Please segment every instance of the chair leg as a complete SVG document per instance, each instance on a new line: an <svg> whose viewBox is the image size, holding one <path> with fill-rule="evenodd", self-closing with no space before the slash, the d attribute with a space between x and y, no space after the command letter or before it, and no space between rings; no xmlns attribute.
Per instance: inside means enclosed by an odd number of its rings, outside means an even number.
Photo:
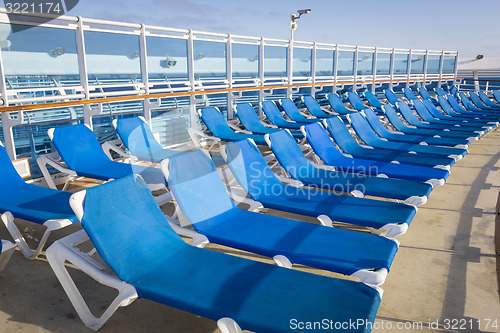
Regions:
<svg viewBox="0 0 500 333"><path fill-rule="evenodd" d="M232 319L230 318L224 317L226 318L222 318L217 321L217 325L221 331L223 333L241 333L242 331L238 324Z"/></svg>
<svg viewBox="0 0 500 333"><path fill-rule="evenodd" d="M14 251L16 246L8 241L2 240L1 239L3 252L0 255L0 271L2 271L5 267L8 262Z"/></svg>
<svg viewBox="0 0 500 333"><path fill-rule="evenodd" d="M138 298L137 292L133 286L120 280L119 278L106 272L92 259L78 249L77 246L89 240L86 232L82 230L57 241L47 249L46 254L49 263L79 316L86 326L95 331L102 327L119 307L128 305ZM118 294L105 311L100 317L94 316L91 312L64 264L67 260L92 278L102 284L117 290Z"/></svg>

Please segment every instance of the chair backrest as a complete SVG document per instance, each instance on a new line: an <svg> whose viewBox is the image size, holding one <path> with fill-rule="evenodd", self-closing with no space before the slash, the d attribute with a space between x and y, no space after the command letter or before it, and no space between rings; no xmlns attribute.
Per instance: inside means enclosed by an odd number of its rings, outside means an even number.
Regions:
<svg viewBox="0 0 500 333"><path fill-rule="evenodd" d="M472 111L480 111L479 109L475 107L465 93L461 92L460 91L459 95L461 103L469 110Z"/></svg>
<svg viewBox="0 0 500 333"><path fill-rule="evenodd" d="M226 137L231 136L235 133L229 126L223 116L216 107L208 107L200 109L201 113L201 117L208 129L212 132L214 136L219 137Z"/></svg>
<svg viewBox="0 0 500 333"><path fill-rule="evenodd" d="M5 148L1 142L0 144L0 184L4 187L4 191L9 189L10 186L21 184L26 184L15 168ZM10 189L13 190L12 187Z"/></svg>
<svg viewBox="0 0 500 333"><path fill-rule="evenodd" d="M128 118L118 118L116 122L116 131L120 137L121 140L133 155L143 155L144 153L164 150L162 146L158 143L149 126L141 117L132 117Z"/></svg>
<svg viewBox="0 0 500 333"><path fill-rule="evenodd" d="M309 112L316 117L324 117L328 115L321 109L320 105L317 100L313 96L309 95L304 95L303 98L304 103Z"/></svg>
<svg viewBox="0 0 500 333"><path fill-rule="evenodd" d="M403 92L405 96L409 101L417 99L416 98L416 97L413 92L412 89L405 87L404 89L403 87Z"/></svg>
<svg viewBox="0 0 500 333"><path fill-rule="evenodd" d="M417 89L419 93L423 99L431 99L431 97L428 91L425 87L418 87Z"/></svg>
<svg viewBox="0 0 500 333"><path fill-rule="evenodd" d="M483 103L489 106L499 107L497 106L499 105L495 105L490 99L485 92L481 91L478 92L479 97Z"/></svg>
<svg viewBox="0 0 500 333"><path fill-rule="evenodd" d="M413 106L415 109L417 113L424 121L433 122L436 120L434 117L432 117L427 108L423 103L421 100L416 100L414 101L413 102Z"/></svg>
<svg viewBox="0 0 500 333"><path fill-rule="evenodd" d="M484 108L485 106L485 104L484 104L476 93L471 91L470 93L469 91L469 96L473 103L473 104L479 108Z"/></svg>
<svg viewBox="0 0 500 333"><path fill-rule="evenodd" d="M460 104L454 95L447 95L447 98L448 102L455 111L460 113L467 112Z"/></svg>
<svg viewBox="0 0 500 333"><path fill-rule="evenodd" d="M339 117L334 117L323 120L323 122L327 130L336 143L343 151L348 152L352 149L359 148L359 145L353 137L344 123Z"/></svg>
<svg viewBox="0 0 500 333"><path fill-rule="evenodd" d="M433 103L431 100L422 100L423 103L431 115L438 119L443 117L443 115L437 108ZM442 96L437 96L440 97Z"/></svg>
<svg viewBox="0 0 500 333"><path fill-rule="evenodd" d="M144 276L145 272L153 271L159 260L163 260L167 257L176 256L178 251L187 245L169 226L162 212L144 181L138 175L130 175L86 190L84 211L81 223L99 254L117 275L122 280L132 284L137 283L138 276Z"/></svg>
<svg viewBox="0 0 500 333"><path fill-rule="evenodd" d="M408 104L404 102L399 102L397 106L400 112L408 123L414 126L422 125L421 124L421 122L416 116L413 112Z"/></svg>
<svg viewBox="0 0 500 333"><path fill-rule="evenodd" d="M366 107L363 103L360 97L357 92L347 92L347 95L350 103L355 109L360 111L365 109Z"/></svg>
<svg viewBox="0 0 500 333"><path fill-rule="evenodd" d="M387 99L392 105L396 105L399 101L396 95L392 89L386 89L385 88L384 93Z"/></svg>
<svg viewBox="0 0 500 333"><path fill-rule="evenodd" d="M92 130L84 124L79 124L70 126L58 127L54 129L52 141L60 155L70 168L78 173L81 168L85 169L98 167L100 165L109 163L111 161L102 149Z"/></svg>
<svg viewBox="0 0 500 333"><path fill-rule="evenodd" d="M353 113L347 109L343 103L341 99L337 93L330 93L326 95L330 104L330 105L334 111L338 113L343 115Z"/></svg>
<svg viewBox="0 0 500 333"><path fill-rule="evenodd" d="M258 200L263 197L272 197L274 193L284 193L285 184L281 183L271 170L257 147L254 143L247 139L233 143L229 143L224 146L227 157L226 162L238 182L242 187L254 200Z"/></svg>
<svg viewBox="0 0 500 333"><path fill-rule="evenodd" d="M498 102L500 103L500 90L493 90L492 92L494 97L497 101Z"/></svg>
<svg viewBox="0 0 500 333"><path fill-rule="evenodd" d="M368 144L372 142L380 141L380 139L375 133L368 122L362 114L358 113L359 114L354 114L350 115L350 122L359 138Z"/></svg>
<svg viewBox="0 0 500 333"><path fill-rule="evenodd" d="M276 104L272 101L263 101L262 104L262 108L266 116L269 120L272 123L279 127L285 126L288 122L282 115L279 109Z"/></svg>
<svg viewBox="0 0 500 333"><path fill-rule="evenodd" d="M449 93L446 97L442 96L438 96L438 102L444 112L450 116L457 115L457 114L453 109L448 101L447 97L451 96Z"/></svg>
<svg viewBox="0 0 500 333"><path fill-rule="evenodd" d="M303 176L314 175L314 167L304 155L296 141L289 132L285 130L282 130L277 132L269 134L268 135L269 144L271 149L281 165L293 178L298 179L302 178Z"/></svg>
<svg viewBox="0 0 500 333"><path fill-rule="evenodd" d="M366 91L365 93L365 97L372 106L376 108L382 108L383 104L380 101L376 96L375 94L369 91Z"/></svg>
<svg viewBox="0 0 500 333"><path fill-rule="evenodd" d="M236 105L237 112L237 116L245 128L250 131L264 133L270 132L273 130L270 128L268 128L263 125L253 107L250 103L240 103Z"/></svg>
<svg viewBox="0 0 500 333"><path fill-rule="evenodd" d="M333 142L325 129L322 124L318 123L314 123L304 126L304 129L307 140L316 154L327 164L333 164L336 160L346 158L337 148Z"/></svg>
<svg viewBox="0 0 500 333"><path fill-rule="evenodd" d="M402 121L399 117L396 111L392 105L387 104L383 106L385 113L386 116L394 127L395 128L399 131L403 131L409 127L402 122ZM399 102L398 105L399 107L400 103L405 103L403 102Z"/></svg>
<svg viewBox="0 0 500 333"><path fill-rule="evenodd" d="M458 93L458 88L455 86L451 86L450 91L450 93L454 95Z"/></svg>
<svg viewBox="0 0 500 333"><path fill-rule="evenodd" d="M289 118L295 121L301 121L307 119L307 118L302 115L294 102L289 98L284 98L280 100L280 102L286 114L287 114Z"/></svg>
<svg viewBox="0 0 500 333"><path fill-rule="evenodd" d="M365 118L368 122L372 128L379 136L383 137L390 136L391 134L384 126L381 122L377 115L376 115L372 109L366 109L363 111L365 115Z"/></svg>
<svg viewBox="0 0 500 333"><path fill-rule="evenodd" d="M435 90L435 91L438 96L445 96L446 94L446 93L443 88L439 87L437 87L433 89Z"/></svg>
<svg viewBox="0 0 500 333"><path fill-rule="evenodd" d="M206 152L202 150L197 150L187 153L175 156L161 163L168 163L168 174L166 175L169 186L181 210L188 219L191 224L193 224L213 218L237 206L235 204L229 196L223 183L214 165L212 160Z"/></svg>

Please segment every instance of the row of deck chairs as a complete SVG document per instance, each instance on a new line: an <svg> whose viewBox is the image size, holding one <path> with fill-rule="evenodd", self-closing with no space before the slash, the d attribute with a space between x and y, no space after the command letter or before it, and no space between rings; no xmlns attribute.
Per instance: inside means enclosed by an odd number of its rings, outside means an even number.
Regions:
<svg viewBox="0 0 500 333"><path fill-rule="evenodd" d="M265 103L264 110L269 120L284 121L288 129L262 122L251 105L239 104L237 114L246 131L226 122L216 108L201 108L201 117L212 135L197 130L190 133L196 144L201 146L200 139L231 142L219 148L233 181L224 184L210 155L199 149L189 153L164 149L154 138L147 124L140 118L119 119L114 124L121 140L136 159L155 165L160 162L161 169L112 161L101 148L90 128L80 125L57 128L49 133L65 165L50 156L41 157L40 166L48 164L69 175L71 180L81 176L102 180L105 184L74 194L69 200L69 193L27 184L17 175L4 150L0 149L2 180L13 188L19 188L19 198L1 198L2 219L25 256L32 259L42 250L46 235L34 253L27 247L14 223L14 216L48 226L47 232L81 220L84 230L54 243L47 251L49 262L85 324L92 329L99 329L119 306L125 306L138 297L147 298L216 320L223 332L238 332L241 328L259 332L289 332L290 318L303 318L308 321L319 321L326 317L339 323L360 318L373 323L382 294L381 287L400 244L393 238L406 231L416 211L416 205L425 203L432 189L444 183L454 162L464 156L469 143L497 125L494 110L485 119L482 112L474 111L465 121L435 123L444 127L426 128L430 135L404 134L388 131L375 111L350 112L344 120L315 104L315 100L307 97L303 100L316 106L329 117L318 118L302 114L291 100L281 102L282 106L297 112L310 121L300 122L284 116L273 102ZM93 316L64 266L64 261L70 261L98 281L118 290L118 296L100 318ZM202 249L211 242L274 258L279 267L264 264ZM322 226L243 210L236 205L238 201L251 202L256 210L258 206L316 217ZM403 109L415 117L416 107L399 100L396 105L382 104L381 108L387 119L411 129L417 126L403 124ZM335 279L286 269L294 264L301 264L359 278L362 282ZM79 251L76 247L89 239L116 275L110 275L86 253ZM368 234L331 227L334 221L359 225L377 233ZM164 214L158 205L174 197L176 204L178 221ZM269 165L269 156L273 158L289 178L279 177ZM249 196L243 199L227 187L237 184ZM168 188L166 195L154 198L150 190ZM12 244L2 243L4 258L12 252ZM270 147L272 154L263 156L257 145ZM365 195L402 201L407 203L369 199ZM193 238L193 246L186 244L177 234ZM354 131L367 145L359 145L349 130ZM245 123L257 125L261 131L250 131ZM368 331L369 324L352 331ZM443 139L446 144L426 140ZM395 140L383 137L388 134L396 136ZM314 154L316 163L307 159ZM116 147L106 146L119 153ZM350 122L350 130L343 120Z"/></svg>

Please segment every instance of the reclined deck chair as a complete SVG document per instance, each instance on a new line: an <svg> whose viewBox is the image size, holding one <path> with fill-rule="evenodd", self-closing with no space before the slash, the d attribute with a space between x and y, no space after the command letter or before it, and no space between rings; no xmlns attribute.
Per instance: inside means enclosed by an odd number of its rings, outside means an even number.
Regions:
<svg viewBox="0 0 500 333"><path fill-rule="evenodd" d="M435 168L418 166L406 164L399 164L365 159L361 159L343 155L337 148L331 139L322 124L312 124L306 126L302 129L305 135L307 140L318 157L326 164L332 166L337 170L346 172L366 174L372 176L385 176L392 178L425 182L430 184L434 187L442 185L449 176L449 171Z"/></svg>
<svg viewBox="0 0 500 333"><path fill-rule="evenodd" d="M285 131L265 135L267 142L280 164L291 177L310 187L322 188L331 191L351 194L360 197L367 195L406 201L408 203L414 205L419 205L425 203L432 189L432 185L417 182L397 179L391 179L380 177L372 177L367 175L353 174L337 171L332 167L316 164L307 159L302 152L291 135Z"/></svg>
<svg viewBox="0 0 500 333"><path fill-rule="evenodd" d="M403 117L410 125L414 126L419 129L425 129L443 131L451 133L455 133L459 135L463 135L468 138L472 137L479 138L485 132L472 130L454 126L431 123L419 120L410 108L405 102L399 102L398 107L400 113ZM419 107L424 106L421 103Z"/></svg>
<svg viewBox="0 0 500 333"><path fill-rule="evenodd" d="M143 117L131 117L129 118L124 118L114 119L112 123L121 140L133 156L142 161L157 163L164 159L183 152L165 148L160 145L154 136L149 126ZM118 153L123 154L119 150Z"/></svg>
<svg viewBox="0 0 500 333"><path fill-rule="evenodd" d="M406 232L417 208L405 204L339 195L315 189L303 188L283 184L273 173L253 142L246 140L221 146L221 153L235 178L248 195L264 207L318 218L323 225L332 226L332 221L336 221L363 226L375 229L379 232L387 231L386 237L392 238Z"/></svg>
<svg viewBox="0 0 500 333"><path fill-rule="evenodd" d="M489 106L496 109L500 108L500 104L497 104L492 101L487 95L485 92L481 91L479 91L478 94L479 97L483 103L487 106Z"/></svg>
<svg viewBox="0 0 500 333"><path fill-rule="evenodd" d="M349 102L352 106L352 107L358 111L362 111L362 110L366 109L366 107L363 103L360 97L357 92L347 92L347 95Z"/></svg>
<svg viewBox="0 0 500 333"><path fill-rule="evenodd" d="M423 135L415 135L391 131L384 127L382 123L375 113L371 109L367 109L363 111L365 118L377 135L390 141L406 143L410 143L424 145L422 144L437 146L445 146L463 149L467 149L469 141L465 140L460 140L448 138L437 137L431 137ZM385 105L384 108L389 109L392 105Z"/></svg>
<svg viewBox="0 0 500 333"><path fill-rule="evenodd" d="M127 306L139 297L144 298L215 320L222 332L240 333L242 329L258 332L290 332L290 317L310 321L319 321L325 318L340 322L362 318L366 322L373 322L381 299L381 290L359 282L336 279L271 265L192 246L184 242L172 229L142 180L134 174L73 195L71 204L82 224L83 230L54 243L47 251L47 257L50 264L81 319L89 329L97 330L109 319L119 306ZM67 260L99 282L118 290L117 296L100 318L93 315L64 264ZM108 273L101 264L75 247L89 239L105 263L109 266L113 273ZM369 331L364 325L353 331L364 332ZM201 193L195 190L185 192L196 197ZM189 197L188 201L198 208L198 202ZM210 200L211 196L204 193L203 197ZM292 228L294 235L301 232ZM209 214L215 213L211 206ZM215 201L219 205L226 204Z"/></svg>
<svg viewBox="0 0 500 333"><path fill-rule="evenodd" d="M296 122L303 123L312 123L317 122L322 120L315 118L306 118L299 110L294 102L289 98L284 98L280 100L281 105L284 110L284 111L290 119Z"/></svg>
<svg viewBox="0 0 500 333"><path fill-rule="evenodd" d="M398 247L398 241L384 239L379 236L367 234L362 238L355 232L344 230L338 233L339 229L240 209L229 196L211 159L204 151L199 150L191 153L187 156L177 157L162 162L162 169L168 180L180 209L196 232L206 237L207 241L273 258L278 265L290 268L294 263L359 277L366 284L377 286L383 282ZM373 248L378 249L372 254L367 254ZM375 268L374 272L367 271ZM323 221L328 219L325 215ZM205 246L207 242L199 245Z"/></svg>
<svg viewBox="0 0 500 333"><path fill-rule="evenodd" d="M373 130L367 120L362 114L350 116L350 122L359 138L365 142L366 144L375 148L385 149L389 149L406 152L413 152L418 156L422 154L428 157L437 157L448 158L455 161L460 159L467 154L467 150L459 148L440 147L425 145L407 143L395 142L381 139Z"/></svg>
<svg viewBox="0 0 500 333"><path fill-rule="evenodd" d="M376 149L366 146L362 146L354 139L344 123L338 118L331 118L324 121L324 125L335 142L345 153L357 158L381 161L431 167L449 170L454 160L447 158L439 158L422 156L394 150Z"/></svg>
<svg viewBox="0 0 500 333"><path fill-rule="evenodd" d="M404 95L408 101L411 101L417 99L417 98L414 93L412 89L408 88L403 88L402 90L404 94Z"/></svg>
<svg viewBox="0 0 500 333"><path fill-rule="evenodd" d="M166 182L160 170L156 168L112 161L104 152L91 129L85 124L73 125L48 129L48 134L59 154L69 168L68 169L44 156L39 157L38 163L48 184L53 183L51 177L46 168L46 164L49 164L62 172L70 174L71 177L81 176L95 179L103 181L107 181L111 179L117 179L130 174L140 174L148 184L151 190L158 190L166 187Z"/></svg>
<svg viewBox="0 0 500 333"><path fill-rule="evenodd" d="M485 104L482 100L475 92L471 91L470 93L469 91L469 97L473 104L479 109L493 112L497 112L500 111L500 105L489 105Z"/></svg>
<svg viewBox="0 0 500 333"><path fill-rule="evenodd" d="M412 135L433 137L438 138L442 138L454 145L463 145L468 146L472 142L477 140L477 137L469 137L467 134L463 133L462 134L454 132L441 130L423 129L417 128L414 126L410 125L411 127L403 123L395 109L390 105L385 105L384 108L386 117L394 128L398 131L407 134ZM396 106L400 107L400 106L409 108L405 102L401 102Z"/></svg>
<svg viewBox="0 0 500 333"><path fill-rule="evenodd" d="M299 130L303 123L299 123L294 121L289 121L284 118L274 101L262 101L262 109L267 118L271 123L279 128L283 128Z"/></svg>
<svg viewBox="0 0 500 333"><path fill-rule="evenodd" d="M396 95L392 89L386 89L385 88L384 93L386 97L388 102L393 105L396 105L399 101L398 97Z"/></svg>
<svg viewBox="0 0 500 333"><path fill-rule="evenodd" d="M436 97L441 96L445 96L447 94L443 88L439 87L435 87L434 90L436 93Z"/></svg>
<svg viewBox="0 0 500 333"><path fill-rule="evenodd" d="M5 267L10 259L16 247L16 245L6 240L4 240L0 239L0 271L2 271Z"/></svg>
<svg viewBox="0 0 500 333"><path fill-rule="evenodd" d="M438 102L441 108L445 114L449 116L453 119L459 119L466 120L477 123L487 124L491 122L491 124L496 124L500 118L500 114L497 116L488 115L488 114L475 113L468 111L463 110L460 106L457 100L451 95L447 95L445 96L438 96ZM452 100L455 102L459 109L466 113L460 113L454 110L454 109L450 103Z"/></svg>
<svg viewBox="0 0 500 333"><path fill-rule="evenodd" d="M236 105L236 113L238 118L243 126L249 131L253 133L262 135L275 132L280 130L275 125L269 125L265 126L261 121L257 115L254 109L250 103L241 103ZM291 132L294 137L298 139L302 139L303 137L302 133L296 130L292 130ZM273 126L269 128L268 126Z"/></svg>
<svg viewBox="0 0 500 333"><path fill-rule="evenodd" d="M375 94L369 91L366 91L365 93L365 97L370 105L378 112L383 114L383 110L382 106L385 105L379 100Z"/></svg>
<svg viewBox="0 0 500 333"><path fill-rule="evenodd" d="M427 100L425 99L431 100L436 106L437 104L437 100L431 96L429 92L426 88L422 86L423 87L418 87L417 90L422 98L422 100Z"/></svg>
<svg viewBox="0 0 500 333"><path fill-rule="evenodd" d="M465 122L459 121L438 119L433 116L422 101L416 100L413 102L413 106L418 115L425 121L435 126L443 128L457 128L466 130L471 131L476 131L485 133L489 131L492 127L472 124Z"/></svg>
<svg viewBox="0 0 500 333"><path fill-rule="evenodd" d="M328 93L327 95L327 99L332 110L336 112L338 114L343 116L349 114L355 113L358 111L350 110L346 107L337 93Z"/></svg>
<svg viewBox="0 0 500 333"><path fill-rule="evenodd" d="M498 121L492 121L488 119L472 119L465 117L445 115L441 113L433 103L428 100L423 101L423 103L426 107L430 114L435 118L440 120L449 121L454 121L460 124L460 125L464 124L470 126L476 126L496 128L498 125ZM445 98L442 96L438 96L438 98Z"/></svg>
<svg viewBox="0 0 500 333"><path fill-rule="evenodd" d="M317 118L326 118L335 117L337 116L326 112L324 109L323 110L317 100L313 96L309 95L303 95L302 98L305 105L309 112L310 113Z"/></svg>
<svg viewBox="0 0 500 333"><path fill-rule="evenodd" d="M493 96L497 103L500 103L500 90L497 89L492 91Z"/></svg>
<svg viewBox="0 0 500 333"><path fill-rule="evenodd" d="M76 217L69 206L69 200L71 193L51 189L44 187L26 183L17 172L10 159L4 147L0 143L0 181L3 186L3 191L0 192L0 208L1 218L19 249L24 256L31 260L35 259L39 254L43 248L51 232L72 224L78 221ZM21 233L14 222L14 218L18 218L45 226L46 229L35 250L31 250Z"/></svg>

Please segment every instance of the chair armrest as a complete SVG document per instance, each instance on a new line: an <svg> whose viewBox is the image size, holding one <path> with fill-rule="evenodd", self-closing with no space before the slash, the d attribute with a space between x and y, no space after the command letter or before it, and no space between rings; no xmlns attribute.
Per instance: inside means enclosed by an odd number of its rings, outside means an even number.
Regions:
<svg viewBox="0 0 500 333"><path fill-rule="evenodd" d="M192 127L188 129L188 133L192 141L196 148L202 148L202 144L201 143L200 138L206 140L213 141L212 145L210 146L209 150L217 143L222 141L218 138L207 134L200 129Z"/></svg>
<svg viewBox="0 0 500 333"><path fill-rule="evenodd" d="M58 157L60 158L59 153L55 152L54 153L44 154L37 158L37 163L41 171L48 186L53 189L56 189L56 186L47 168L47 164L51 166L60 172L69 176L75 177L77 176L76 172L64 166L64 165L55 159Z"/></svg>
<svg viewBox="0 0 500 333"><path fill-rule="evenodd" d="M122 146L122 141L118 139L117 140L113 140L104 142L101 146L107 156L111 159L113 159L111 152L112 151L118 154L123 157L132 158L132 155L128 154L125 150L118 146Z"/></svg>

